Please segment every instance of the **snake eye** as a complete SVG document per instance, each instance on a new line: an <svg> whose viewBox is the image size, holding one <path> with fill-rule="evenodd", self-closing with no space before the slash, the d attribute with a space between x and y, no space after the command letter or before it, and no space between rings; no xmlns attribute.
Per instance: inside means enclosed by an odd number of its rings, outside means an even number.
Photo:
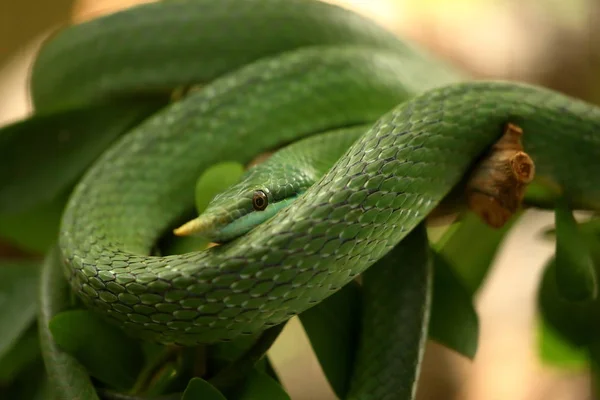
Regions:
<svg viewBox="0 0 600 400"><path fill-rule="evenodd" d="M254 192L252 201L254 210L258 211L262 211L263 210L267 207L268 203L268 198L266 194L262 190L258 190Z"/></svg>

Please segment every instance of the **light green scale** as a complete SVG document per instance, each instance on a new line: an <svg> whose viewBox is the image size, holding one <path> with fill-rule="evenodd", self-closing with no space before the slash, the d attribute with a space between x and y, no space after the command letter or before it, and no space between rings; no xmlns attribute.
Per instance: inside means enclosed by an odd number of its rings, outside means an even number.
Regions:
<svg viewBox="0 0 600 400"><path fill-rule="evenodd" d="M507 121L518 125L524 130L523 145L536 164L536 175L560 188L567 198L597 210L600 203L600 108L550 90L514 82L472 81L370 21L340 7L309 0L179 0L146 4L60 31L43 47L32 70L32 94L37 113L90 105L120 97L162 96L180 87L200 84L202 89L148 117L105 151L77 183L63 215L58 244L61 264L72 290L93 310L132 334L150 340L187 346L233 339L277 325L321 302L381 260L398 254L404 265L427 265L425 236L419 230L428 214L453 190L501 134ZM219 197L204 214L208 236L233 241L204 251L158 257L150 255L155 244L194 206L194 182L208 167L224 160L246 164L259 154L320 133L359 125L366 126L347 146L330 168L312 163L330 155L316 154L310 163L284 149L263 168L248 172L249 187L242 183ZM357 368L363 388L380 388L385 395L396 396L402 383L387 373L407 368L399 353L396 293L388 287L379 291L390 296L375 309L393 317L363 331L378 347L363 347ZM252 192L266 188L270 197L267 212L248 212ZM268 167L285 170L283 177L270 182ZM381 274L380 283L403 277L397 274ZM412 310L420 316L413 321L423 321L427 310ZM353 398L365 398L358 387ZM414 243L414 252L402 246Z"/></svg>

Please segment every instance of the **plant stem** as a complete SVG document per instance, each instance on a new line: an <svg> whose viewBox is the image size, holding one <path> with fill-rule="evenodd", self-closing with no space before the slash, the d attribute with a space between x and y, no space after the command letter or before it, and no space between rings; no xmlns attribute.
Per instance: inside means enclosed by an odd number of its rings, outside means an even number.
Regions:
<svg viewBox="0 0 600 400"><path fill-rule="evenodd" d="M212 378L209 381L212 385L221 390L235 386L241 383L253 368L257 362L261 360L277 338L285 325L285 322L265 330L256 341L243 355L220 371Z"/></svg>
<svg viewBox="0 0 600 400"><path fill-rule="evenodd" d="M179 349L178 347L165 347L161 353L150 362L146 364L140 373L136 382L130 392L132 394L137 394L141 393L146 389L154 374L161 366L171 359L178 353Z"/></svg>

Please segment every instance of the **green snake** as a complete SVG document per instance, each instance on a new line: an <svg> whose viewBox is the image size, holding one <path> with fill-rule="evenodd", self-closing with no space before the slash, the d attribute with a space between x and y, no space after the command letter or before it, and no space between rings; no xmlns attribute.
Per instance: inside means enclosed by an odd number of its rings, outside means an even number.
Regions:
<svg viewBox="0 0 600 400"><path fill-rule="evenodd" d="M187 235L192 234L204 237L213 242L227 242L246 234L255 227L266 221L291 204L305 191L324 175L352 144L369 126L360 126L336 130L313 136L294 143L276 152L265 162L251 168L241 177L239 182L214 197L200 216L176 230L176 235Z"/></svg>
<svg viewBox="0 0 600 400"><path fill-rule="evenodd" d="M460 74L369 21L339 7L308 0L175 0L141 6L61 30L44 45L33 68L31 89L36 111L51 112L128 97L163 96L180 87L202 86L136 125L98 158L77 183L63 215L59 243L65 273L74 292L91 308L131 333L157 342L190 345L229 340L277 325L326 299L404 242L461 182L476 162L501 135L505 123L516 123L524 130L523 145L536 164L536 176L560 189L569 200L596 208L600 199L600 108L541 87L510 82L468 81ZM328 169L315 173L315 163L294 159L291 173L271 184L266 197L273 212L230 229L227 244L199 252L162 256L151 255L156 241L187 219L193 206L194 182L206 168L220 161L248 162L258 154L321 133L342 129L358 132ZM235 222L251 204L256 189L226 192L219 200L229 200L234 210L209 221L213 225ZM286 191L289 184L301 190Z"/></svg>

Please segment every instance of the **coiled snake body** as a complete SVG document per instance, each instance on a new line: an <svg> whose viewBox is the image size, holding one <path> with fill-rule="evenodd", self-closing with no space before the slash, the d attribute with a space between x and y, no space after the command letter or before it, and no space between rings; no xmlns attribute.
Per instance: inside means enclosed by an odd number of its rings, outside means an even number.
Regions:
<svg viewBox="0 0 600 400"><path fill-rule="evenodd" d="M91 307L137 335L166 343L190 345L231 339L276 325L321 301L378 261L415 229L470 170L478 158L500 137L508 121L523 128L523 145L536 164L536 175L559 186L567 196L596 204L600 198L600 108L539 87L506 82L470 82L371 23L337 7L310 1L291 0L235 1L191 0L164 2L138 7L61 31L43 49L34 69L32 90L37 109L57 109L118 96L152 95L188 85L203 84L201 88L153 115L124 136L98 159L76 186L65 212L60 232L60 247L72 289ZM247 162L261 152L319 132L368 123L372 125L316 184L273 218L233 242L201 252L160 257L148 255L157 240L176 225L193 204L193 183L209 165L225 160Z"/></svg>

